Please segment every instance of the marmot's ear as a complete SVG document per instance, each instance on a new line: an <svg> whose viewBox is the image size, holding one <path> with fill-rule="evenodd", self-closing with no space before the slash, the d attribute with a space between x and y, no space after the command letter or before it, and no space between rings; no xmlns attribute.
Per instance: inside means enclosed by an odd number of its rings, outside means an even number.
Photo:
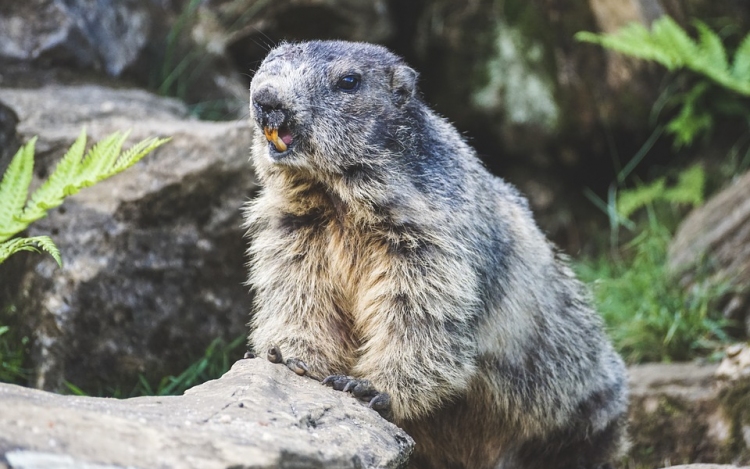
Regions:
<svg viewBox="0 0 750 469"><path fill-rule="evenodd" d="M391 69L391 87L393 99L396 106L400 107L408 103L415 94L417 78L418 76L417 72L408 66L404 65L397 65Z"/></svg>

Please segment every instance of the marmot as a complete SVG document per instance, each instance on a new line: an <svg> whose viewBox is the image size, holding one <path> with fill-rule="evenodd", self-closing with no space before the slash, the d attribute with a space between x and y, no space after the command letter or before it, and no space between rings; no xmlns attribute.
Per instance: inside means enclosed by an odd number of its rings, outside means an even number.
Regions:
<svg viewBox="0 0 750 469"><path fill-rule="evenodd" d="M417 93L417 73L384 47L361 43L319 41L282 44L269 52L251 83L252 159L263 188L246 210L251 266L249 281L255 293L250 340L256 351L270 350L276 362L280 350L298 372L326 378L326 382L364 398L413 436L417 444L410 468L600 468L619 455L624 439L627 402L626 372L622 361L605 336L601 320L589 305L587 291L536 225L525 198L512 186L489 173L453 126L428 108Z"/></svg>

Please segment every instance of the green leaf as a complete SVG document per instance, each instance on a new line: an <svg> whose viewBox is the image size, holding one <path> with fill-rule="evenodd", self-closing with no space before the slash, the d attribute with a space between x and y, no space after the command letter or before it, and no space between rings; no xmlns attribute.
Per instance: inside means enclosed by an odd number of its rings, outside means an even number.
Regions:
<svg viewBox="0 0 750 469"><path fill-rule="evenodd" d="M672 58L674 64L674 68L681 67L698 53L698 49L697 45L693 40L671 17L665 15L653 23L651 39L654 46Z"/></svg>
<svg viewBox="0 0 750 469"><path fill-rule="evenodd" d="M705 172L702 167L697 164L679 173L677 185L666 190L663 196L664 200L674 203L683 203L698 206L702 204L704 199L705 177Z"/></svg>
<svg viewBox="0 0 750 469"><path fill-rule="evenodd" d="M60 253L53 241L47 236L38 236L29 238L16 238L6 241L0 243L0 263L4 262L12 254L23 251L40 252L40 250L48 252L55 260L62 267L62 261Z"/></svg>
<svg viewBox="0 0 750 469"><path fill-rule="evenodd" d="M88 396L88 394L79 387L70 382L66 380L64 383L65 385L71 393L72 395L81 396Z"/></svg>
<svg viewBox="0 0 750 469"><path fill-rule="evenodd" d="M16 217L20 214L26 201L28 190L33 174L33 160L36 138L32 138L26 145L22 146L14 156L4 175L0 184L0 241L6 240L24 229L26 225L18 221Z"/></svg>
<svg viewBox="0 0 750 469"><path fill-rule="evenodd" d="M617 202L617 213L624 218L628 218L639 209L651 205L655 202L660 201L671 203L683 203L697 206L703 203L703 197L705 182L705 173L702 167L695 165L679 173L677 183L671 187L667 187L665 178L659 178L649 184L640 186L634 189L621 190Z"/></svg>
<svg viewBox="0 0 750 469"><path fill-rule="evenodd" d="M82 170L78 178L76 178L76 184L70 188L72 193L78 192L81 188L88 187L103 179L105 174L109 171L120 154L124 143L130 132L122 133L117 132L107 137L103 140L97 143L85 156L82 163Z"/></svg>
<svg viewBox="0 0 750 469"><path fill-rule="evenodd" d="M651 183L634 189L620 191L620 195L617 201L617 211L620 216L624 218L629 218L635 211L652 203L665 191L666 183L665 178L659 178Z"/></svg>
<svg viewBox="0 0 750 469"><path fill-rule="evenodd" d="M27 224L44 217L49 209L59 206L62 202L64 198L65 188L79 171L86 144L86 129L83 128L77 139L63 157L47 180L33 193L23 213L20 218Z"/></svg>
<svg viewBox="0 0 750 469"><path fill-rule="evenodd" d="M652 60L662 64L670 70L676 67L675 58L652 40L649 32L641 23L631 23L624 27L615 34L596 34L588 32L580 32L575 35L576 39L583 42L595 43L612 50L634 57L646 60Z"/></svg>
<svg viewBox="0 0 750 469"><path fill-rule="evenodd" d="M108 173L106 173L105 177L110 177L110 176L123 171L127 169L135 164L148 154L157 148L170 141L171 141L171 138L165 138L161 139L153 138L152 138L141 141L132 147L118 158Z"/></svg>
<svg viewBox="0 0 750 469"><path fill-rule="evenodd" d="M719 36L704 23L697 20L694 23L699 34L699 46L697 58L701 63L696 67L703 67L714 70L721 75L728 75L729 67L726 51Z"/></svg>
<svg viewBox="0 0 750 469"><path fill-rule="evenodd" d="M711 130L713 126L713 116L708 110L706 106L701 106L700 101L709 90L709 84L705 80L696 85L682 97L682 106L679 114L668 123L666 127L667 131L675 136L674 144L675 148L690 145L700 134Z"/></svg>
<svg viewBox="0 0 750 469"><path fill-rule="evenodd" d="M599 44L606 48L637 58L655 61L670 70L687 69L709 78L716 83L730 90L750 97L750 40L750 36L743 41L735 56L732 69L729 68L727 51L718 35L702 22L695 22L699 37L699 42L694 41L672 18L666 15L653 22L650 33L641 23L631 23L612 34L595 34L587 32L580 32L575 36L577 40Z"/></svg>
<svg viewBox="0 0 750 469"><path fill-rule="evenodd" d="M731 73L734 78L743 82L750 82L750 34L748 34L741 43L735 54Z"/></svg>

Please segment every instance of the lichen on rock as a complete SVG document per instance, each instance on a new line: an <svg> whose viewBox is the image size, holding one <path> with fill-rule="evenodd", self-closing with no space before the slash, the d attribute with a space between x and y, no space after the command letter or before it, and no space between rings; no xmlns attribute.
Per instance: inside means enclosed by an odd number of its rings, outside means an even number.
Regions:
<svg viewBox="0 0 750 469"><path fill-rule="evenodd" d="M472 101L477 108L489 111L501 111L508 121L514 124L536 124L549 131L555 131L559 117L559 109L554 96L554 81L544 68L544 51L541 43L523 35L521 30L500 20L494 32L494 52L484 65L485 71L488 78L486 84L473 92Z"/></svg>

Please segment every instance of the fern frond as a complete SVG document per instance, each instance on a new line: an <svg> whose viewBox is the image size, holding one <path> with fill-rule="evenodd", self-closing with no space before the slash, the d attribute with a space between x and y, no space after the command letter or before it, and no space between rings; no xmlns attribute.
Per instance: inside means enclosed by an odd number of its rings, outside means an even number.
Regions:
<svg viewBox="0 0 750 469"><path fill-rule="evenodd" d="M39 236L28 238L17 238L2 242L0 242L0 264L4 261L11 255L18 252L25 251L39 252L41 250L48 252L55 260L59 266L62 266L62 261L60 253L57 247L51 239L47 236Z"/></svg>
<svg viewBox="0 0 750 469"><path fill-rule="evenodd" d="M628 218L638 210L659 201L670 203L688 204L695 206L702 205L705 182L705 172L701 166L695 165L679 173L677 183L672 187L666 187L666 178L659 178L648 184L632 189L620 191L617 203L617 213L624 218Z"/></svg>
<svg viewBox="0 0 750 469"><path fill-rule="evenodd" d="M20 250L46 250L61 264L59 252L50 238L45 237L9 239L24 229L32 222L45 216L49 209L60 205L65 197L76 193L82 189L122 171L135 163L151 151L170 140L152 138L139 142L123 154L122 147L129 133L114 133L96 144L91 150L84 155L86 144L86 133L85 128L48 178L32 195L27 202L27 194L33 171L33 156L36 137L19 150L13 159L0 184L0 263L11 254Z"/></svg>
<svg viewBox="0 0 750 469"><path fill-rule="evenodd" d="M59 206L66 197L73 195L83 189L112 176L126 169L157 147L169 141L169 139L147 139L136 144L129 150L121 154L122 147L129 132L124 133L118 132L108 136L98 142L84 155L86 139L85 128L79 137L58 165L49 179L34 193L19 219L27 225L34 221L44 217L49 209ZM127 157L130 164L123 164L122 157Z"/></svg>
<svg viewBox="0 0 750 469"><path fill-rule="evenodd" d="M598 34L584 31L576 33L575 38L580 41L598 44L604 47L624 54L630 56L642 59L656 61L671 70L681 65L677 63L675 58L651 39L649 31L641 23L631 23L622 28L616 35Z"/></svg>
<svg viewBox="0 0 750 469"><path fill-rule="evenodd" d="M671 69L683 67L690 58L695 56L698 49L697 45L687 33L669 16L664 16L652 24L651 40L654 46L661 49L670 56L674 65ZM663 47L666 43L670 47Z"/></svg>
<svg viewBox="0 0 750 469"><path fill-rule="evenodd" d="M741 81L750 82L750 33L743 40L735 53L731 74L736 79Z"/></svg>
<svg viewBox="0 0 750 469"><path fill-rule="evenodd" d="M620 191L619 197L617 201L617 213L624 218L629 218L635 211L652 203L656 200L664 193L666 185L666 178L659 178L647 185L642 186L635 189L625 190Z"/></svg>
<svg viewBox="0 0 750 469"><path fill-rule="evenodd" d="M674 145L676 149L692 144L697 136L712 129L714 122L713 116L704 106L700 106L700 101L709 90L709 82L702 80L686 93L682 97L682 106L678 115L669 122L666 127L669 132L675 136Z"/></svg>
<svg viewBox="0 0 750 469"><path fill-rule="evenodd" d="M713 70L722 75L728 75L729 69L729 65L726 51L720 37L704 23L695 19L694 24L699 34L698 53L695 58L701 62L700 67Z"/></svg>
<svg viewBox="0 0 750 469"><path fill-rule="evenodd" d="M122 147L130 132L130 131L123 133L117 132L107 137L103 140L97 143L87 154L84 158L82 164L82 171L76 179L73 190L76 192L82 188L90 186L102 179L102 175L106 174L112 166L122 151Z"/></svg>
<svg viewBox="0 0 750 469"><path fill-rule="evenodd" d="M139 161L145 156L160 146L170 141L172 138L164 138L160 139L154 138L149 138L138 143L117 158L110 170L104 177L110 177L110 176L125 170L137 163Z"/></svg>
<svg viewBox="0 0 750 469"><path fill-rule="evenodd" d="M59 206L62 202L64 198L65 188L78 172L85 149L86 143L86 129L84 127L76 140L57 165L52 173L49 177L32 195L20 218L27 224L43 217L49 209Z"/></svg>
<svg viewBox="0 0 750 469"><path fill-rule="evenodd" d="M36 138L34 138L20 148L14 156L0 183L0 241L4 241L25 228L24 224L18 221L17 217L21 212L26 201L33 173L33 157Z"/></svg>
<svg viewBox="0 0 750 469"><path fill-rule="evenodd" d="M718 35L702 22L695 22L699 37L697 43L670 17L666 15L653 22L650 33L641 23L630 24L613 34L596 34L580 31L575 37L580 41L596 43L604 47L633 57L655 61L670 70L685 68L707 77L725 88L750 97L750 39L746 38L735 55L733 67L729 68L728 54Z"/></svg>
<svg viewBox="0 0 750 469"><path fill-rule="evenodd" d="M664 200L674 203L680 203L689 204L696 207L702 204L704 200L705 176L705 170L699 165L695 165L679 173L677 185L666 190L663 196Z"/></svg>

